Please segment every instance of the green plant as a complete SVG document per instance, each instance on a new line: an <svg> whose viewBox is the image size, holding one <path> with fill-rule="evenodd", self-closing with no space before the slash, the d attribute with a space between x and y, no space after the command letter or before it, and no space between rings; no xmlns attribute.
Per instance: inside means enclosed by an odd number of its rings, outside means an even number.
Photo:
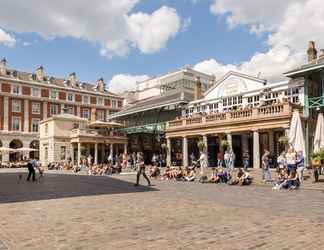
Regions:
<svg viewBox="0 0 324 250"><path fill-rule="evenodd" d="M278 142L283 145L288 145L289 143L289 138L286 136L281 136L280 138L279 136Z"/></svg>
<svg viewBox="0 0 324 250"><path fill-rule="evenodd" d="M200 151L204 151L203 150L205 146L203 140L199 139L201 140L198 140L197 145L197 146Z"/></svg>
<svg viewBox="0 0 324 250"><path fill-rule="evenodd" d="M320 161L324 161L324 149L320 149L320 151L319 151L315 153L315 152L311 155L311 159L314 160Z"/></svg>

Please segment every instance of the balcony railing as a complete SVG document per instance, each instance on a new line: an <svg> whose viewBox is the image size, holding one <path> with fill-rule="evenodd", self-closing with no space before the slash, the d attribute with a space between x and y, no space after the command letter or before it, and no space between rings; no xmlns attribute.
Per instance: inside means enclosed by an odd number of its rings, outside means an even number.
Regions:
<svg viewBox="0 0 324 250"><path fill-rule="evenodd" d="M203 125L207 125L217 123L221 124L222 123L237 121L243 121L259 119L266 119L272 117L278 117L292 114L292 106L286 102L281 104L277 104L266 106L240 110L204 115L199 115L187 118L180 119L168 122L168 129L173 128L177 128L185 126Z"/></svg>
<svg viewBox="0 0 324 250"><path fill-rule="evenodd" d="M84 128L86 129L73 129L71 132L71 136L73 137L84 136L105 137L124 137L125 135L124 133L120 132L112 131L108 131L92 129Z"/></svg>

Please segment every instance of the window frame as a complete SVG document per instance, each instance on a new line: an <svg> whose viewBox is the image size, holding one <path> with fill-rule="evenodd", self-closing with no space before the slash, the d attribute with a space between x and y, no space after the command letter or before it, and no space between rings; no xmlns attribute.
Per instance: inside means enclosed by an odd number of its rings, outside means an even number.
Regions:
<svg viewBox="0 0 324 250"><path fill-rule="evenodd" d="M31 106L32 104L32 114L40 114L41 112L41 103L39 102L32 102ZM34 105L38 105L39 108L38 111L35 111L34 109Z"/></svg>
<svg viewBox="0 0 324 250"><path fill-rule="evenodd" d="M56 90L50 90L50 91L49 95L50 99L54 100L58 100L59 94L60 93ZM53 98L53 95L51 94L56 93L55 98Z"/></svg>
<svg viewBox="0 0 324 250"><path fill-rule="evenodd" d="M35 133L38 133L39 131L39 127L40 119L38 118L32 118L31 123L31 131ZM37 121L36 125L37 129L35 132L34 127L35 123L33 122Z"/></svg>
<svg viewBox="0 0 324 250"><path fill-rule="evenodd" d="M21 118L18 116L12 116L12 125L11 127L12 131L20 131L21 129ZM18 129L15 129L15 121L18 121Z"/></svg>
<svg viewBox="0 0 324 250"><path fill-rule="evenodd" d="M41 95L41 90L39 88L33 87L31 89L31 96L34 97L40 97ZM37 91L37 95L34 94L35 89Z"/></svg>
<svg viewBox="0 0 324 250"><path fill-rule="evenodd" d="M21 105L22 101L17 99L12 99L12 112L15 113L20 113L22 110ZM19 104L18 106L19 108L17 112L14 107L18 107L14 104Z"/></svg>
<svg viewBox="0 0 324 250"><path fill-rule="evenodd" d="M21 86L17 84L14 84L12 85L11 94L16 95L21 95ZM17 93L14 91L16 87L17 89L18 87L18 93Z"/></svg>

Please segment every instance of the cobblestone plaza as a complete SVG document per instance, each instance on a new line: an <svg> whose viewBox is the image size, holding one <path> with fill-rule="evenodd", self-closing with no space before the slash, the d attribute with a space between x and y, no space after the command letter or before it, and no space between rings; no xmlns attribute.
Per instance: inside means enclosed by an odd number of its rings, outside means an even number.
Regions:
<svg viewBox="0 0 324 250"><path fill-rule="evenodd" d="M324 228L323 199L323 191L303 189L296 191L273 191L269 185L254 185L247 187L192 183L184 183L172 181L152 181L156 185L150 188L143 186L137 188L133 186L135 176L131 174L112 178L48 173L43 180L31 184L20 179L18 172L5 170L0 173L0 211L1 215L0 240L0 249L323 249L323 241L322 233Z"/></svg>

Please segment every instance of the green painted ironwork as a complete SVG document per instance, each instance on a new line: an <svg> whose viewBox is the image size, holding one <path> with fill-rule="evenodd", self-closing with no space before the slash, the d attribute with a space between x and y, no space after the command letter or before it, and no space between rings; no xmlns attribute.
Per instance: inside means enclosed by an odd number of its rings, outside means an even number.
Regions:
<svg viewBox="0 0 324 250"><path fill-rule="evenodd" d="M308 166L310 158L309 151L309 112L309 90L309 81L308 77L305 77L304 88L304 108L305 126L305 153L306 165Z"/></svg>
<svg viewBox="0 0 324 250"><path fill-rule="evenodd" d="M123 132L129 134L141 133L160 134L164 133L166 127L166 123L162 122L164 123L159 123L149 124L137 126L130 127L119 129L120 132Z"/></svg>
<svg viewBox="0 0 324 250"><path fill-rule="evenodd" d="M308 103L305 99L305 106L309 108L307 109L318 108L324 107L324 96L319 96L321 97L316 97L308 98Z"/></svg>

